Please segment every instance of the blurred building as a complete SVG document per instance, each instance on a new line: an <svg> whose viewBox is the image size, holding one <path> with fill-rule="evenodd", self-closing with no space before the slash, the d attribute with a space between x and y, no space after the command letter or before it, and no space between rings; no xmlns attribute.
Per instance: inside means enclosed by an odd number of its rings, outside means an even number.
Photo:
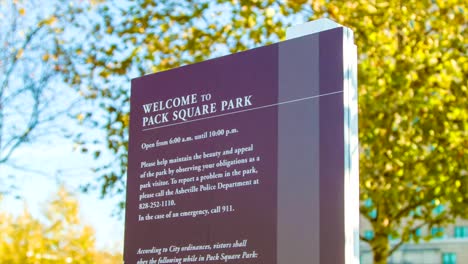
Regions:
<svg viewBox="0 0 468 264"><path fill-rule="evenodd" d="M428 232L435 235L440 235L440 237L427 242L421 239L418 243L411 242L403 245L388 260L388 264L468 264L468 220L458 220L455 224L445 227L435 227L429 230L424 228L417 231L417 235L422 237ZM360 254L361 264L372 264L372 252L367 243L361 242ZM360 229L362 235L368 238L373 238L373 233L371 227L365 220L361 219L361 225ZM399 241L391 240L391 244L395 244Z"/></svg>

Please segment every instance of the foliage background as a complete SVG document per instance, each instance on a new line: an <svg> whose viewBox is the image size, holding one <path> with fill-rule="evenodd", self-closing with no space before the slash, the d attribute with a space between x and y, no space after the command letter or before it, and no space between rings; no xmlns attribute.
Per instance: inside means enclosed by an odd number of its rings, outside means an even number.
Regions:
<svg viewBox="0 0 468 264"><path fill-rule="evenodd" d="M114 196L121 197L124 192L127 158L129 95L131 78L267 44L284 39L285 27L325 16L354 30L359 57L359 87L361 199L361 216L372 225L375 236L371 239L361 238L372 247L375 263L385 263L387 258L405 242L421 239L414 235L417 229L447 225L459 217L468 218L468 189L467 154L468 142L467 81L468 63L466 55L467 4L462 0L383 1L361 0L294 0L206 0L110 1L81 2L67 11L68 20L61 36L63 47L57 51L59 72L64 81L79 93L91 107L76 109L73 113L79 124L105 131L105 138L83 133L74 135L78 149L100 160L104 153L110 152L114 159L106 165L96 167L97 181L83 186L84 191L98 190L104 197ZM390 247L389 236L399 242ZM83 32L83 34L71 34L66 32ZM119 206L124 209L123 197ZM422 239L433 239L432 234ZM435 210L443 205L444 210Z"/></svg>
<svg viewBox="0 0 468 264"><path fill-rule="evenodd" d="M56 193L50 200L43 210L43 214L39 217L33 217L28 208L27 204L24 205L23 213L17 216L2 210L0 212L0 253L0 263L21 264L46 263L81 263L85 264L94 263L112 264L121 263L122 257L122 253L111 253L96 249L94 231L92 227L83 223L80 217L78 200L65 187L61 186ZM2 204L0 199L0 209Z"/></svg>
<svg viewBox="0 0 468 264"><path fill-rule="evenodd" d="M322 0L310 1L237 0L227 1L177 1L165 0L157 2L140 0L127 2L122 9L108 1L98 8L100 20L95 21L92 45L81 47L86 57L77 58L77 62L96 66L79 75L89 77L86 86L81 88L89 100L99 99L105 117L104 122L98 122L92 113L84 113L85 119L107 131L107 138L102 143L118 157L114 164L99 169L103 176L99 185L103 195L123 193L124 189L128 130L129 78L204 60L216 56L240 51L284 39L285 28L292 24L322 17L328 17L354 30L359 57L359 99L361 163L361 215L372 226L375 236L371 239L362 238L373 250L375 263L385 263L387 258L404 243L417 238L414 234L419 227L429 228L450 223L458 217L468 217L467 137L468 119L466 100L468 93L466 79L468 67L466 55L466 40L467 10L465 1L452 0L444 1L326 1ZM389 237L396 239L400 242L390 248ZM435 214L435 209L442 204L445 209ZM433 235L428 235L423 239L431 239Z"/></svg>

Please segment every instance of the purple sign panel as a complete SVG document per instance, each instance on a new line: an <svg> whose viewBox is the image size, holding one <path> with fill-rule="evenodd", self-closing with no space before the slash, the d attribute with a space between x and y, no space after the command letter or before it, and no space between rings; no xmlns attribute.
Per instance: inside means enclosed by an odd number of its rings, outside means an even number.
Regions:
<svg viewBox="0 0 468 264"><path fill-rule="evenodd" d="M326 31L235 54L134 79L132 84L124 262L137 264L194 263L286 264L301 263L345 263L345 157L346 117L344 85L345 77L343 50L344 40L343 27Z"/></svg>

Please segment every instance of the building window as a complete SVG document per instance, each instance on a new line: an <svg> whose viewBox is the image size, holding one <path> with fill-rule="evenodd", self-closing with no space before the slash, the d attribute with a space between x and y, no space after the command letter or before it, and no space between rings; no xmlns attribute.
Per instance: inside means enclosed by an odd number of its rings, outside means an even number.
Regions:
<svg viewBox="0 0 468 264"><path fill-rule="evenodd" d="M455 226L454 235L455 238L467 238L468 236L468 226Z"/></svg>
<svg viewBox="0 0 468 264"><path fill-rule="evenodd" d="M377 218L377 209L373 208L375 209L373 209L368 213L369 217L373 219ZM373 203L371 199L369 198L365 200L364 205L366 207L370 209L373 205Z"/></svg>
<svg viewBox="0 0 468 264"><path fill-rule="evenodd" d="M415 237L421 237L422 236L422 232L421 228L417 228L415 231Z"/></svg>
<svg viewBox="0 0 468 264"><path fill-rule="evenodd" d="M422 232L421 228L417 228L417 229L413 231L415 232L410 234L410 239L412 239L416 240L416 238L421 238L422 234Z"/></svg>
<svg viewBox="0 0 468 264"><path fill-rule="evenodd" d="M421 207L417 206L419 207L416 207L416 209L410 212L410 215L411 217L416 216L420 216L422 215L422 211Z"/></svg>
<svg viewBox="0 0 468 264"><path fill-rule="evenodd" d="M442 227L432 227L431 231L431 235L436 238L442 238L444 235L444 228Z"/></svg>
<svg viewBox="0 0 468 264"><path fill-rule="evenodd" d="M377 211L378 210L374 209L369 213L369 215L372 219L376 219L377 217Z"/></svg>
<svg viewBox="0 0 468 264"><path fill-rule="evenodd" d="M364 237L368 240L372 240L374 237L374 232L371 230L366 230L364 233Z"/></svg>
<svg viewBox="0 0 468 264"><path fill-rule="evenodd" d="M439 215L443 213L445 209L444 205L438 204L440 205L436 206L433 210L433 212L435 215Z"/></svg>
<svg viewBox="0 0 468 264"><path fill-rule="evenodd" d="M364 203L365 207L369 207L368 208L372 206L373 204L372 200L369 198L367 199L366 199Z"/></svg>
<svg viewBox="0 0 468 264"><path fill-rule="evenodd" d="M442 264L454 264L458 263L456 261L456 254L454 253L443 253L442 256Z"/></svg>

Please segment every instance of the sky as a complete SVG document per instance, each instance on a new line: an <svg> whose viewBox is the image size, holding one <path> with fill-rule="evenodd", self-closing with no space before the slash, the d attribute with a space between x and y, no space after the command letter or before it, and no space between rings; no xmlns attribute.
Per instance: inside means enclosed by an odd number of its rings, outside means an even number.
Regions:
<svg viewBox="0 0 468 264"><path fill-rule="evenodd" d="M24 200L35 217L41 217L41 211L57 190L61 182L78 197L81 215L84 222L93 226L96 232L96 241L98 248L112 250L121 249L123 241L124 220L112 215L119 199L111 198L100 199L97 191L86 194L79 192L79 186L98 177L90 169L97 162L88 154L83 154L73 150L73 141L56 135L20 148L13 158L16 164L25 169L13 169L6 166L0 167L1 175L16 175L15 183L19 189L12 194L5 196L2 203L4 209L15 214L21 214ZM23 199L15 198L16 194L20 195Z"/></svg>
<svg viewBox="0 0 468 264"><path fill-rule="evenodd" d="M80 192L80 186L89 183L95 183L100 176L91 169L106 163L106 160L111 157L104 152L99 160L95 160L91 153L82 153L74 149L74 140L65 136L67 134L75 135L80 132L99 137L104 137L104 131L79 125L77 120L73 118L73 112L83 108L83 104L79 104L71 111L58 117L51 123L40 126L35 130L36 136L29 141L19 146L5 165L0 163L0 183L4 184L8 176L13 176L6 183L13 183L17 189L11 189L10 194L4 195L0 208L17 215L22 213L25 204L35 218L41 218L43 210L62 184L78 198L80 209L80 215L83 223L91 225L96 230L96 244L98 248L111 251L122 251L124 223L123 217L113 216L119 201L125 197L107 197L101 199L98 190L92 190L88 193ZM64 109L79 96L75 91L56 82L51 89L57 89L50 107L56 109ZM1 186L0 190L8 190L8 186ZM8 116L13 119L18 118L17 122L21 122L17 116ZM21 101L27 100L26 96L17 100ZM16 120L8 120L10 126ZM59 132L63 130L67 132Z"/></svg>
<svg viewBox="0 0 468 264"><path fill-rule="evenodd" d="M10 175L15 176L7 181L14 183L18 189L4 196L0 205L0 209L4 209L14 214L22 213L25 201L33 216L40 218L42 210L57 191L60 183L64 184L67 188L75 194L79 200L82 218L84 222L93 226L96 231L96 242L99 249L122 250L123 240L124 220L111 216L122 197L100 199L97 191L86 194L79 191L80 185L97 180L99 176L90 169L99 166L101 161L94 160L91 153L83 154L73 150L73 139L64 137L60 130L65 129L70 134L81 131L95 135L104 131L94 131L79 125L77 121L70 117L74 112L69 112L39 130L40 136L20 146L6 164L0 164L0 184L5 184L5 179ZM11 39L21 42L29 31L25 30L29 24L35 24L36 15L41 14L43 18L47 13L53 10L52 6L55 2L32 1L27 5L12 9L12 1L2 1L0 7L0 18L9 19L12 11L23 13L18 18L20 28ZM2 132L15 130L10 128L23 125L32 105L27 92L16 97L14 101L5 107L8 119L2 120L4 127ZM65 108L79 96L73 90L59 82L52 82L43 98L50 100L50 105L44 104L51 111L46 111L46 115ZM25 78L21 74L24 69L18 66L10 81L9 92L13 93L17 88L25 86ZM30 75L27 79L35 80L33 74L41 70L42 66L35 63L33 65L23 64L31 67ZM24 57L37 55L33 47L29 47L32 51L26 48ZM11 37L6 30L0 36L1 40L5 41ZM10 54L6 43L2 48L0 54ZM8 190L9 185L2 185L0 191ZM5 68L0 68L4 74ZM80 108L74 108L75 113Z"/></svg>

